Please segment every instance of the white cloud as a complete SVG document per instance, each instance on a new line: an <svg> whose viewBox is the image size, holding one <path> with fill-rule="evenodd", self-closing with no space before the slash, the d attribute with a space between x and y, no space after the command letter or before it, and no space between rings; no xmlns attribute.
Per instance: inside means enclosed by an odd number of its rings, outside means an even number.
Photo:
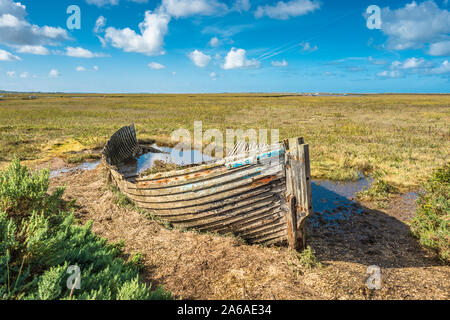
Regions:
<svg viewBox="0 0 450 320"><path fill-rule="evenodd" d="M60 76L60 74L58 70L56 69L52 69L49 73L49 77L54 78L56 78Z"/></svg>
<svg viewBox="0 0 450 320"><path fill-rule="evenodd" d="M82 67L83 66L78 66L76 69L77 72L82 72L86 71L86 68Z"/></svg>
<svg viewBox="0 0 450 320"><path fill-rule="evenodd" d="M22 26L27 23L18 19L18 18L11 14L4 14L0 16L0 27L6 27L17 28Z"/></svg>
<svg viewBox="0 0 450 320"><path fill-rule="evenodd" d="M94 66L93 69L94 71L98 71L99 69L99 67L98 66Z"/></svg>
<svg viewBox="0 0 450 320"><path fill-rule="evenodd" d="M382 32L388 36L387 45L389 49L401 50L410 49L417 49L422 48L427 44L437 43L448 39L448 35L450 32L450 13L448 10L439 8L434 1L430 0L418 4L414 1L402 8L396 10L392 10L388 7L382 9L381 13L382 21Z"/></svg>
<svg viewBox="0 0 450 320"><path fill-rule="evenodd" d="M242 68L253 67L258 67L260 66L260 62L255 59L249 60L246 57L246 52L244 49L240 49L232 48L228 53L226 57L225 58L225 62L223 66L222 66L225 70Z"/></svg>
<svg viewBox="0 0 450 320"><path fill-rule="evenodd" d="M65 29L59 27L41 26L31 24L26 19L27 14L26 7L19 2L16 2L12 0L0 0L0 43L12 46L23 46L28 45L32 46L47 45L54 45L61 41L71 39Z"/></svg>
<svg viewBox="0 0 450 320"><path fill-rule="evenodd" d="M265 16L275 19L286 20L292 17L295 17L307 14L316 10L320 8L320 2L313 0L294 0L287 2L279 1L276 5L272 6L271 5L259 6L258 7L255 13L255 18L261 18Z"/></svg>
<svg viewBox="0 0 450 320"><path fill-rule="evenodd" d="M86 0L87 3L95 5L99 7L108 6L115 6L119 4L119 0ZM147 0L126 0L129 1L137 3L146 3L149 1Z"/></svg>
<svg viewBox="0 0 450 320"><path fill-rule="evenodd" d="M378 73L377 76L387 78L397 78L401 77L401 75L399 71L395 70L391 71L383 71Z"/></svg>
<svg viewBox="0 0 450 320"><path fill-rule="evenodd" d="M197 67L205 67L209 64L211 60L211 56L205 54L200 51L196 50L195 50L189 54L189 57Z"/></svg>
<svg viewBox="0 0 450 320"><path fill-rule="evenodd" d="M7 76L11 78L14 78L16 74L16 72L14 71L10 71L6 72Z"/></svg>
<svg viewBox="0 0 450 320"><path fill-rule="evenodd" d="M308 42L304 43L301 43L300 46L302 47L302 51L307 52L313 52L318 50L318 47L316 46L310 46L312 45Z"/></svg>
<svg viewBox="0 0 450 320"><path fill-rule="evenodd" d="M288 66L288 62L287 61L283 59L282 61L273 61L271 62L272 66L277 67L286 67Z"/></svg>
<svg viewBox="0 0 450 320"><path fill-rule="evenodd" d="M106 18L102 16L100 16L96 21L94 29L93 28L94 33L99 33L104 31L103 28L105 27L106 23Z"/></svg>
<svg viewBox="0 0 450 320"><path fill-rule="evenodd" d="M37 55L47 55L50 53L48 49L46 47L39 45L34 46L30 45L23 45L25 46L21 46L17 47L17 51L21 53L25 53Z"/></svg>
<svg viewBox="0 0 450 320"><path fill-rule="evenodd" d="M12 54L11 53L4 50L0 49L0 61L14 61L21 60L21 58Z"/></svg>
<svg viewBox="0 0 450 320"><path fill-rule="evenodd" d="M436 56L449 56L450 54L450 40L446 41L444 41L433 43L430 46L428 52L429 55Z"/></svg>
<svg viewBox="0 0 450 320"><path fill-rule="evenodd" d="M431 69L430 72L432 74L445 74L450 73L450 64L448 60L445 60L439 67Z"/></svg>
<svg viewBox="0 0 450 320"><path fill-rule="evenodd" d="M83 58L89 58L102 57L105 55L97 53L93 53L87 49L85 49L81 47L66 47L66 51L65 55L70 56L68 57Z"/></svg>
<svg viewBox="0 0 450 320"><path fill-rule="evenodd" d="M155 62L152 62L148 64L149 67L154 70L160 70L165 68L165 66L159 63Z"/></svg>
<svg viewBox="0 0 450 320"><path fill-rule="evenodd" d="M212 37L214 38L211 38L208 44L213 47L215 47L219 46L220 42L220 40L216 37Z"/></svg>
<svg viewBox="0 0 450 320"><path fill-rule="evenodd" d="M159 11L166 13L172 16L177 18L198 15L210 16L212 15L221 14L229 12L229 8L224 4L216 0L163 0Z"/></svg>
<svg viewBox="0 0 450 320"><path fill-rule="evenodd" d="M425 68L430 66L430 63L425 60L426 59L413 57L407 59L403 62L398 61L394 61L391 65L392 70L393 69L412 69Z"/></svg>
<svg viewBox="0 0 450 320"><path fill-rule="evenodd" d="M114 6L112 5L117 5L119 4L119 0L87 0L85 1L89 4L92 4L97 6L100 7L108 5Z"/></svg>
<svg viewBox="0 0 450 320"><path fill-rule="evenodd" d="M23 72L19 75L21 76L19 77L24 79L29 77L29 73L27 72Z"/></svg>
<svg viewBox="0 0 450 320"><path fill-rule="evenodd" d="M159 55L164 54L163 45L164 37L168 31L168 24L170 21L170 16L163 13L153 13L150 11L146 11L145 16L145 20L139 24L139 28L142 34L138 34L129 28L121 29L116 29L112 27L107 28L106 31L105 39L111 43L113 47L122 49L126 52L135 52L150 55Z"/></svg>
<svg viewBox="0 0 450 320"><path fill-rule="evenodd" d="M212 72L208 75L212 78L216 78L217 76L218 75L214 72Z"/></svg>

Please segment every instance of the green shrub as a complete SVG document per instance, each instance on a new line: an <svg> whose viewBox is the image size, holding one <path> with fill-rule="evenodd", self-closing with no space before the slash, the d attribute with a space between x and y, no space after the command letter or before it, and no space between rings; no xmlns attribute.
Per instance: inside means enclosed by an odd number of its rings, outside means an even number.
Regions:
<svg viewBox="0 0 450 320"><path fill-rule="evenodd" d="M302 251L303 252L298 253L298 257L302 265L307 268L312 269L316 267L321 267L322 265L315 255L315 251L309 246Z"/></svg>
<svg viewBox="0 0 450 320"><path fill-rule="evenodd" d="M450 231L449 227L450 217L450 162L444 166L435 170L431 176L424 185L424 192L420 193L417 202L418 208L415 216L411 222L411 229L414 235L419 238L422 245L437 251L441 259L446 262L450 262Z"/></svg>
<svg viewBox="0 0 450 320"><path fill-rule="evenodd" d="M75 225L73 212L66 212L61 205L62 190L60 189L51 195L47 194L49 183L47 170L35 173L31 173L15 159L8 168L0 174L0 299L169 299L171 294L160 288L152 292L148 286L139 280L140 256L136 256L131 262L126 262L118 257L121 251L119 245L111 245L91 232L92 222L83 226ZM67 273L69 266L79 266L81 273L81 288L72 290L67 287L67 280L72 275Z"/></svg>
<svg viewBox="0 0 450 320"><path fill-rule="evenodd" d="M64 191L63 189L57 189L52 195L48 196L47 193L49 185L49 170L44 170L31 173L25 166L21 166L20 162L16 157L6 170L0 172L0 210L9 214L18 213L24 213L31 210L48 211L53 211L59 205L59 201Z"/></svg>

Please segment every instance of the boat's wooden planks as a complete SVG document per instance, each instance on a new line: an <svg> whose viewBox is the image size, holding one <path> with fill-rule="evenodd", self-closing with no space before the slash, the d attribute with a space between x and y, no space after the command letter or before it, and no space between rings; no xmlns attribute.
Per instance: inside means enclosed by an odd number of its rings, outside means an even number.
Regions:
<svg viewBox="0 0 450 320"><path fill-rule="evenodd" d="M183 227L220 233L233 233L252 243L276 244L287 241L291 247L298 248L300 243L304 243L304 219L312 213L311 188L311 180L309 164L309 150L302 138L290 139L281 144L253 146L242 144L237 146L226 158L194 166L188 166L179 170L143 175L137 174L137 161L124 165L119 164L124 160L134 157L143 150L138 144L133 126L123 128L113 135L105 147L103 160L110 173L108 179L140 207L171 223Z"/></svg>

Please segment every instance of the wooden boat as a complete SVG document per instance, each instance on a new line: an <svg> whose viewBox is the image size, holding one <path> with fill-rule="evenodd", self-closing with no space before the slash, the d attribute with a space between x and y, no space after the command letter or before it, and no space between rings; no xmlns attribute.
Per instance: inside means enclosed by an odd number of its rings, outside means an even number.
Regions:
<svg viewBox="0 0 450 320"><path fill-rule="evenodd" d="M269 146L260 146L255 149L244 152L237 152L224 158L205 163L183 167L178 170L141 176L137 171L137 158L145 152L146 148L139 145L133 125L122 128L113 135L107 143L103 151L103 161L108 169L108 179L123 193L141 207L163 220L181 227L223 234L232 233L251 243L278 244L287 242L291 248L300 249L305 246L305 219L313 212L311 196L311 184L308 145L304 143L302 138L294 138Z"/></svg>

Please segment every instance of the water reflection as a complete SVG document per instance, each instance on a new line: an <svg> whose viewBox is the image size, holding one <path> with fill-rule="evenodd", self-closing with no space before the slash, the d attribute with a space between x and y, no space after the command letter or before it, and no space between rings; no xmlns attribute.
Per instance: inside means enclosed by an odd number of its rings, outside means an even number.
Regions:
<svg viewBox="0 0 450 320"><path fill-rule="evenodd" d="M358 203L354 201L357 192L361 191L364 187L368 187L372 182L372 178L362 178L356 181L337 182L326 180L314 180L312 183L312 191L314 211L315 213L310 220L313 226L317 227L324 224L331 225L337 225L340 220L347 219L356 214L360 214L363 210Z"/></svg>
<svg viewBox="0 0 450 320"><path fill-rule="evenodd" d="M161 151L160 153L152 152L146 153L140 156L137 160L137 173L140 173L152 167L157 160L169 163L173 163L182 166L188 165L199 164L216 160L215 158L203 154L197 150L187 149L181 150L172 148L164 147L160 147L156 145L151 146L156 149Z"/></svg>

